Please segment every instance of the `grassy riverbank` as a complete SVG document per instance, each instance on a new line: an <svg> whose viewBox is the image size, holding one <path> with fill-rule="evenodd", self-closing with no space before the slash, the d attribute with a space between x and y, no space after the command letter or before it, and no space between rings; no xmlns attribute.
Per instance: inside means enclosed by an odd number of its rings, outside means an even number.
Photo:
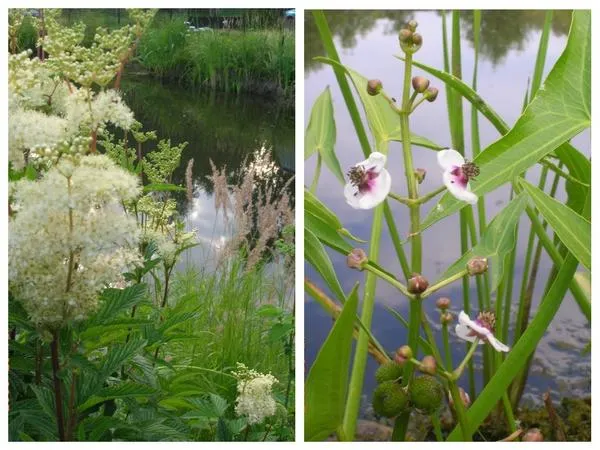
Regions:
<svg viewBox="0 0 600 450"><path fill-rule="evenodd" d="M138 48L137 58L144 68L162 78L176 81L191 86L238 93L245 92L291 98L294 94L294 51L295 44L293 31L282 29L240 31L236 30L225 30L189 31L186 25L179 21L172 20L163 22L145 34Z"/></svg>

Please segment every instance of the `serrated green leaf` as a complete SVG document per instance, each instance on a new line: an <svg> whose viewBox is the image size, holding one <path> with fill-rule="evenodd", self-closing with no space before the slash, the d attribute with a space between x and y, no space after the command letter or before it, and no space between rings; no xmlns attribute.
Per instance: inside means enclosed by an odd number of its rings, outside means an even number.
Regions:
<svg viewBox="0 0 600 450"><path fill-rule="evenodd" d="M540 213L552 228L562 242L569 250L586 268L591 269L591 223L576 213L571 209L524 180L519 180L520 184L525 190L536 206Z"/></svg>
<svg viewBox="0 0 600 450"><path fill-rule="evenodd" d="M305 229L304 244L305 259L310 263L321 276L329 288L338 299L343 302L345 298L344 292L340 284L330 259L320 241L309 229Z"/></svg>
<svg viewBox="0 0 600 450"><path fill-rule="evenodd" d="M590 108L591 64L591 14L582 10L573 12L573 20L566 48L552 69L544 84L515 125L509 132L478 155L474 161L480 168L480 175L471 184L474 193L481 196L506 183L511 181L546 155L588 127L591 122ZM424 221L421 230L462 209L467 204L446 193ZM461 84L452 77L447 83L453 88ZM426 68L422 65L414 63L419 67Z"/></svg>
<svg viewBox="0 0 600 450"><path fill-rule="evenodd" d="M345 178L339 162L335 153L336 131L331 93L328 86L314 103L305 135L305 161L316 152L318 152L329 169L343 185L345 183Z"/></svg>
<svg viewBox="0 0 600 450"><path fill-rule="evenodd" d="M321 347L307 377L305 385L305 422L304 437L306 441L318 441L326 438L342 424L344 413L348 383L350 359L352 347L354 326L358 302L357 284L351 292L339 316L335 322L327 338Z"/></svg>
<svg viewBox="0 0 600 450"><path fill-rule="evenodd" d="M91 397L78 407L78 411L82 412L95 405L104 401L119 398L140 398L147 397L156 393L155 389L148 386L142 385L130 381L126 381L119 384L114 385L101 389L98 394Z"/></svg>
<svg viewBox="0 0 600 450"><path fill-rule="evenodd" d="M494 218L486 228L484 233L477 245L462 256L444 272L440 279L441 280L447 279L465 269L469 260L474 257L479 257L491 259L491 292L495 291L504 274L504 268L511 251L515 246L518 220L525 208L527 203L527 197L523 193L516 197L499 213Z"/></svg>
<svg viewBox="0 0 600 450"><path fill-rule="evenodd" d="M142 303L145 299L147 293L145 282L139 284L135 284L124 289L118 289L108 288L103 291L100 297L101 306L97 313L90 319L90 324L104 324L113 320L117 319L119 315L125 311L129 311L135 305Z"/></svg>
<svg viewBox="0 0 600 450"><path fill-rule="evenodd" d="M219 417L222 417L225 413L229 405L227 401L223 398L216 394L212 393L211 392L210 397L211 401Z"/></svg>
<svg viewBox="0 0 600 450"><path fill-rule="evenodd" d="M326 63L344 70L349 76L361 100L363 106L365 110L369 126L376 142L376 148L380 151L387 154L388 145L390 141L401 141L401 137L400 122L398 114L394 112L390 105L383 95L371 96L367 93L367 87L368 79L351 69L331 59L322 57L318 57L314 59ZM413 134L411 134L411 144L435 150L440 150L444 148L424 137Z"/></svg>

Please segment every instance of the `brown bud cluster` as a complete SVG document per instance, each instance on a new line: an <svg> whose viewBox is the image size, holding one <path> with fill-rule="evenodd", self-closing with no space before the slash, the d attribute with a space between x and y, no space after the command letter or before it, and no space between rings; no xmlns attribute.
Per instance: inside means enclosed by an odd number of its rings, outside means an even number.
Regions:
<svg viewBox="0 0 600 450"><path fill-rule="evenodd" d="M467 271L469 275L473 276L482 274L486 272L488 268L487 258L475 257L468 261L467 266Z"/></svg>
<svg viewBox="0 0 600 450"><path fill-rule="evenodd" d="M429 285L428 280L420 274L414 274L408 281L407 287L408 291L412 294L417 294L417 295L422 293L426 290Z"/></svg>
<svg viewBox="0 0 600 450"><path fill-rule="evenodd" d="M394 356L394 361L399 364L403 365L414 356L411 348L407 345L404 345L397 350Z"/></svg>
<svg viewBox="0 0 600 450"><path fill-rule="evenodd" d="M364 250L360 248L354 248L347 256L347 263L348 267L359 270L363 270L363 266L368 262L368 257Z"/></svg>
<svg viewBox="0 0 600 450"><path fill-rule="evenodd" d="M376 79L372 79L368 81L367 86L367 93L371 96L375 96L379 94L381 92L382 88L382 83L380 80Z"/></svg>

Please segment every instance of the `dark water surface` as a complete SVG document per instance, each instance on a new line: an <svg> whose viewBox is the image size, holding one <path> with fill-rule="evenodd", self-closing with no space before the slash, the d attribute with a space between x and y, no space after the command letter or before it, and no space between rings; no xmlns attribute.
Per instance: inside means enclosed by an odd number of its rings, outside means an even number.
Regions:
<svg viewBox="0 0 600 450"><path fill-rule="evenodd" d="M137 120L144 124L144 130L156 130L159 139L171 139L171 145L189 142L182 154L181 165L174 174L174 182L185 186L185 169L189 159L194 158L193 172L194 196L190 203L184 194L176 194L180 212L184 214L188 229L196 229L201 245L188 252L183 259L182 266L196 266L211 265L210 261L231 235L232 230L224 224L221 213L217 216L214 206L212 182L207 178L211 173L210 159L219 168L227 167L229 184L237 181L235 173L244 167L244 161L249 161L256 157L258 165L265 153L270 153L275 165L279 182L283 183L293 175L295 170L294 150L295 138L293 110L271 99L248 95L230 95L214 92L201 92L173 84L164 84L147 76L128 75L124 80L123 87L125 101L133 111ZM156 144L152 142L144 145L144 150L151 150ZM288 192L293 196L293 182Z"/></svg>
<svg viewBox="0 0 600 450"><path fill-rule="evenodd" d="M437 12L335 11L326 14L343 63L369 78L379 78L390 95L401 98L403 66L393 55L400 53L396 33L409 19L416 18L424 43L414 59L437 68L443 68L441 16ZM510 125L519 117L528 80L532 76L544 18L543 11L497 11L482 13L481 51L478 72L478 92ZM591 390L591 374L590 355L581 353L591 336L589 325L572 298L568 295L535 353L524 402L540 402L542 393L550 388L554 397L590 395ZM336 153L344 170L364 158L332 69L311 59L324 54L311 14L307 13L305 20L305 120L307 124L312 104L327 85L331 86L337 132ZM459 218L455 215L434 225L424 233L423 273L431 281L436 280L460 255ZM406 343L406 331L384 308L389 305L408 317L408 303L387 283L378 281L373 326L374 334L389 352ZM369 239L373 211L353 210L344 201L342 185L324 168L316 193L339 217L352 234ZM443 83L432 78L432 85L439 88L440 94L436 102L422 104L411 117L411 131L444 146L450 146L450 136ZM309 368L332 325L330 317L307 295L305 306L306 364ZM545 70L547 74L564 48L570 21L570 13L563 11L554 13L553 33L550 38ZM425 194L443 184L435 152L417 147L414 153L415 167L425 168L429 173L420 188ZM465 12L461 24L463 78L471 83L474 60L471 12ZM516 312L530 222L525 218L520 221L514 284L513 321ZM392 176L392 191L405 196L406 191L400 143L392 142L387 167ZM363 282L364 276L345 267L345 258L334 252L329 252L343 287L348 293L356 281ZM380 264L394 273L402 273L391 241L386 230L382 237ZM487 222L507 204L510 191L507 185L486 196ZM552 263L543 252L533 299L532 314L537 310ZM406 237L409 229L408 210L394 202L390 202L401 237ZM480 115L479 122L482 150L500 137L493 127ZM451 297L453 312L459 313L462 303L461 282L440 291L437 296ZM374 373L377 365L370 359L363 394L369 397L375 386ZM587 132L573 139L572 143L589 157L591 135ZM470 155L470 105L464 101L464 114L466 150ZM305 182L308 186L312 180L316 161L314 156L305 165ZM464 343L455 339L453 347L455 365L464 355ZM432 300L424 303L428 314L436 323L438 315ZM315 271L306 264L306 276L324 287ZM536 184L541 170L534 168L528 172L528 179ZM481 370L480 350L475 357L476 369ZM561 181L558 198L565 198L564 185ZM424 209L423 218L436 203L431 202ZM461 385L467 389L468 377L462 376ZM429 76L415 68L414 75ZM473 287L471 297L476 303L476 292Z"/></svg>

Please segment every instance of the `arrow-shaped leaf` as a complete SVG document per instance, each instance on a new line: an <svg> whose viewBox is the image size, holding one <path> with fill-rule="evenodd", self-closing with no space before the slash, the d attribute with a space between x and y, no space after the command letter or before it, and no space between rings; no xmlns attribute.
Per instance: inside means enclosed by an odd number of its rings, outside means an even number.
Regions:
<svg viewBox="0 0 600 450"><path fill-rule="evenodd" d="M539 189L524 180L519 180L520 184L531 198L544 218L553 229L559 238L569 250L586 268L591 269L591 223L576 213L567 206L561 203Z"/></svg>
<svg viewBox="0 0 600 450"><path fill-rule="evenodd" d="M316 152L318 152L327 166L341 183L345 185L345 179L338 160L335 154L336 131L331 93L329 86L318 97L313 106L305 136L305 161Z"/></svg>
<svg viewBox="0 0 600 450"><path fill-rule="evenodd" d="M354 326L358 302L357 284L353 289L344 305L341 313L320 350L309 372L305 386L305 440L310 441L318 441L326 438L341 426L345 408Z"/></svg>
<svg viewBox="0 0 600 450"><path fill-rule="evenodd" d="M364 243L367 242L354 236L345 228L337 216L323 203L313 194L309 190L305 189L305 196L304 200L305 210L305 214L308 213L320 218L322 221L340 234L358 242Z"/></svg>

